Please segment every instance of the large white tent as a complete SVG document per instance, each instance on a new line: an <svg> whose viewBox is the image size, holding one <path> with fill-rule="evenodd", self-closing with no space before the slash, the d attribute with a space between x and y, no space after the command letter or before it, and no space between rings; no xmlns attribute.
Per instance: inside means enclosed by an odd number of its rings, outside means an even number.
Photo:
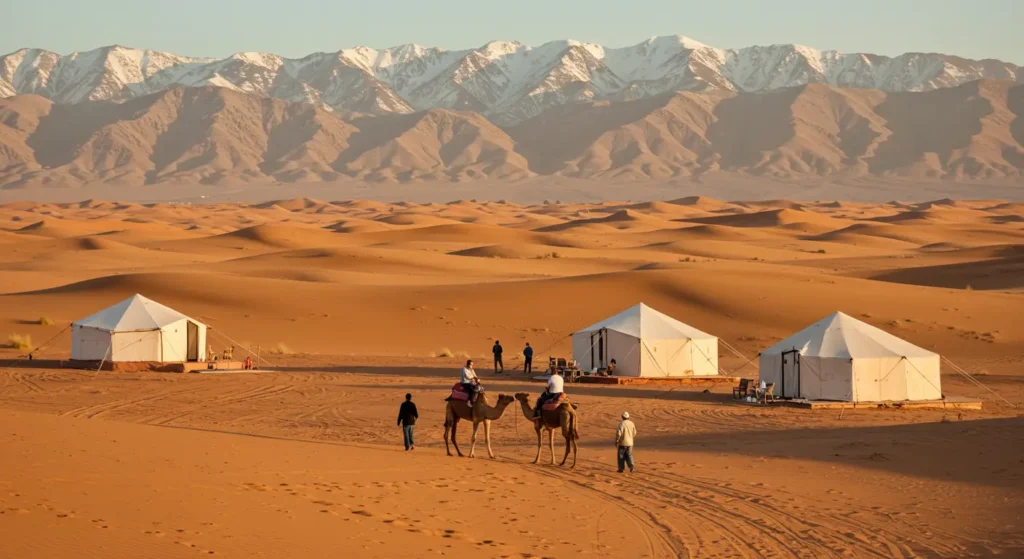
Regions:
<svg viewBox="0 0 1024 559"><path fill-rule="evenodd" d="M128 299L88 317L72 323L72 343L71 358L75 360L125 362L173 362L204 361L206 357L206 325L174 310L140 295L136 294Z"/></svg>
<svg viewBox="0 0 1024 559"><path fill-rule="evenodd" d="M718 374L718 338L676 320L641 303L609 318L572 334L573 356L583 370L607 367L612 359L616 360L615 376L648 377L691 376L709 376Z"/></svg>
<svg viewBox="0 0 1024 559"><path fill-rule="evenodd" d="M857 402L938 400L942 398L940 386L940 356L838 311L763 351L760 356L760 378L767 383L775 383L775 394L787 398Z"/></svg>

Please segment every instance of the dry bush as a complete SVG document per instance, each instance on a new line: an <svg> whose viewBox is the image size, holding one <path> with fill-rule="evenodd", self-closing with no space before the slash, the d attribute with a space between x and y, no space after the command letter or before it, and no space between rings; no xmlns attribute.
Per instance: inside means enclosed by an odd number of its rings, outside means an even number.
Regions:
<svg viewBox="0 0 1024 559"><path fill-rule="evenodd" d="M43 326L48 326L53 324L53 321L49 318L44 316L38 319L38 324L42 325Z"/></svg>
<svg viewBox="0 0 1024 559"><path fill-rule="evenodd" d="M32 344L31 337L28 335L15 334L8 335L8 347L20 350L28 350L32 348Z"/></svg>
<svg viewBox="0 0 1024 559"><path fill-rule="evenodd" d="M285 343L279 342L277 345L269 349L269 352L274 355L290 355L294 353Z"/></svg>
<svg viewBox="0 0 1024 559"><path fill-rule="evenodd" d="M445 347L438 350L440 351L430 353L432 358L451 358L456 356L449 348Z"/></svg>

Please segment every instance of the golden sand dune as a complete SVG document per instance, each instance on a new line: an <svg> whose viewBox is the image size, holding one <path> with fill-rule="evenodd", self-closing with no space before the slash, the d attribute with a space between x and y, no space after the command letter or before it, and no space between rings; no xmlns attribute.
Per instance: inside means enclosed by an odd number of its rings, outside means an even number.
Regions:
<svg viewBox="0 0 1024 559"><path fill-rule="evenodd" d="M1018 290L1014 247L1024 243L1024 230L1018 221L992 218L1018 215L1015 207L1001 202L910 204L816 204L785 201L729 203L694 198L667 203L525 206L460 200L449 204L324 203L310 198L254 205L116 207L97 200L86 204L13 204L0 207L0 233L6 250L0 264L14 275L5 297L8 321L33 320L46 313L73 319L137 291L172 304L198 305L194 313L212 317L245 338L310 351L426 354L441 347L477 348L493 335L522 340L539 328L537 343L553 342L578 325L642 300L709 322L706 329L738 339L764 327L766 336L779 336L837 308L873 315L876 324L907 318L949 326L955 316L930 308L959 308L965 303L935 299L968 297L980 304L990 296L997 316L1014 308L999 299ZM958 331L1013 331L1013 327L988 325L978 310L966 326L907 333L973 351L959 342ZM956 219L878 221L877 217L908 212L955 213ZM387 334L412 329L428 329L399 350ZM457 222L438 215L487 216L488 222ZM60 272L34 289L30 279L43 272ZM752 291L730 277L738 273L758 286ZM269 333L264 328L280 319L291 326ZM699 216L679 217L674 207L701 212ZM27 224L7 216L43 216ZM537 301L537 305L509 306L511 301ZM934 293L932 286L955 288L954 292ZM25 331L41 338L46 333L27 326ZM788 292L801 303L791 309ZM750 315L757 308L766 308L767 315ZM361 327L340 337L355 322ZM22 297L11 293L46 291Z"/></svg>
<svg viewBox="0 0 1024 559"><path fill-rule="evenodd" d="M887 204L772 201L733 202L691 197L670 202L524 205L457 200L446 205L295 199L256 204L17 203L0 206L0 338L35 348L0 347L0 514L4 553L27 557L329 556L402 558L432 555L451 557L1015 557L1024 552L1018 518L1024 507L1020 405L1024 400L1024 233L1022 205L990 200ZM580 459L576 470L533 464L536 438L518 407L511 407L490 428L497 460L447 458L441 441L444 401L465 359L474 358L490 394L541 391L518 372L525 343L533 345L539 370L550 356L568 356L570 333L642 301L719 338L722 370L753 379L758 371L746 358L838 309L942 355L976 374L972 382L943 364L943 393L984 400L984 410L853 409L817 411L736 403L729 386L613 387L567 384L580 413ZM139 292L206 323L213 351L258 352L264 370L250 374L115 373L63 369L69 349L68 324ZM411 152L410 139L453 126L451 142L473 141L458 155L466 172L489 164L479 122L463 130L439 114L435 123L409 117L385 131L396 161ZM622 411L629 411L638 425L636 474L617 475L610 441ZM416 451L403 452L394 414L407 391L419 405ZM489 373L490 350L496 339L505 346L505 377ZM267 101L268 118L288 119L287 107ZM870 117L863 105L850 106L849 122ZM470 427L462 424L457 439L467 452ZM368 148L352 164L386 155ZM838 135L847 142L859 138L851 127ZM752 137L745 153L766 140Z"/></svg>
<svg viewBox="0 0 1024 559"><path fill-rule="evenodd" d="M97 102L57 106L32 94L0 100L0 185L203 183L302 183L332 181L461 181L487 179L518 180L539 175L613 180L668 179L724 172L773 178L886 176L895 178L966 179L1020 178L1024 163L1023 86L1012 82L985 80L928 92L894 93L860 89L840 89L818 84L754 94L681 92L632 101L561 105L505 130L474 112L434 109L419 113L373 117L332 114L312 105L260 98L221 88L177 88L121 103ZM326 203L315 203L303 212L333 211ZM292 212L294 202L280 207Z"/></svg>

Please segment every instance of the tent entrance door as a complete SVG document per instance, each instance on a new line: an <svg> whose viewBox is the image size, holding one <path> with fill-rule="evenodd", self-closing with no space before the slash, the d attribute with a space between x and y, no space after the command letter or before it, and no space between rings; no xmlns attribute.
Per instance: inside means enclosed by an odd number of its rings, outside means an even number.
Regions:
<svg viewBox="0 0 1024 559"><path fill-rule="evenodd" d="M800 355L798 350L791 350L782 353L782 369L780 377L781 381L780 391L779 395L784 398L800 398Z"/></svg>
<svg viewBox="0 0 1024 559"><path fill-rule="evenodd" d="M186 359L191 362L198 361L199 357L199 329L198 325L188 320L187 325L187 344Z"/></svg>
<svg viewBox="0 0 1024 559"><path fill-rule="evenodd" d="M608 363L607 350L607 329L601 329L591 334L591 353L593 366L597 368L606 368Z"/></svg>

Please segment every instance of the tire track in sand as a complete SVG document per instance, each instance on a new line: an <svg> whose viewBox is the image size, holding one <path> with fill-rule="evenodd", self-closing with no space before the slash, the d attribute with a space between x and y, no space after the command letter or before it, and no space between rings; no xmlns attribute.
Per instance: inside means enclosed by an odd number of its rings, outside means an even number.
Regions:
<svg viewBox="0 0 1024 559"><path fill-rule="evenodd" d="M179 409L167 414L147 418L140 422L153 425L165 425L169 423L211 408L257 401L285 393L293 389L292 385L265 385L236 394L223 396L202 402L184 409Z"/></svg>
<svg viewBox="0 0 1024 559"><path fill-rule="evenodd" d="M17 384L25 388L30 393L43 393L47 390L31 379L26 377L23 373L15 371L11 371L8 376Z"/></svg>
<svg viewBox="0 0 1024 559"><path fill-rule="evenodd" d="M677 559L690 557L686 544L673 527L651 511L655 507L639 507L619 495L599 488L581 481L573 474L554 469L549 466L536 466L529 464L529 470L543 476L554 478L596 494L597 497L610 503L631 519L644 536L647 549L653 559L666 558Z"/></svg>
<svg viewBox="0 0 1024 559"><path fill-rule="evenodd" d="M120 399L77 408L61 413L61 416L75 417L92 419L108 413L121 410L125 408L162 399L184 393L191 392L190 388L179 390L162 390L155 393L140 397Z"/></svg>
<svg viewBox="0 0 1024 559"><path fill-rule="evenodd" d="M666 537L677 538L691 557L737 557L742 558L775 557L815 558L822 557L918 557L922 555L938 557L960 557L965 550L960 545L941 542L957 542L956 535L940 535L935 531L897 520L886 514L860 507L847 513L817 511L805 505L789 512L770 495L745 491L718 483L672 474L636 474L626 477L594 470L582 472L584 480L577 474L551 469L549 475L629 505L633 509L645 512ZM678 535L672 523L664 517L670 513L678 517L677 526L685 531L685 536ZM858 514L875 516L875 522L853 518ZM609 485L607 490L585 480ZM649 511L666 511L659 515Z"/></svg>
<svg viewBox="0 0 1024 559"><path fill-rule="evenodd" d="M716 482L676 474L655 472L646 476L654 479L653 488L688 486L749 506L755 514L763 514L769 518L798 525L802 522L808 525L801 532L793 531L794 537L820 536L824 534L826 540L833 534L842 535L836 541L854 547L857 554L862 555L868 552L864 545L873 544L879 557L916 557L922 554L941 557L961 557L966 549L956 542L961 538L954 534L941 532L931 527L916 525L875 509L846 503L835 505L845 510L841 512L827 510L817 511L802 506L799 515L789 511L770 495L748 491ZM819 516L813 518L807 518L808 511ZM869 519L861 519L856 516L874 517Z"/></svg>

